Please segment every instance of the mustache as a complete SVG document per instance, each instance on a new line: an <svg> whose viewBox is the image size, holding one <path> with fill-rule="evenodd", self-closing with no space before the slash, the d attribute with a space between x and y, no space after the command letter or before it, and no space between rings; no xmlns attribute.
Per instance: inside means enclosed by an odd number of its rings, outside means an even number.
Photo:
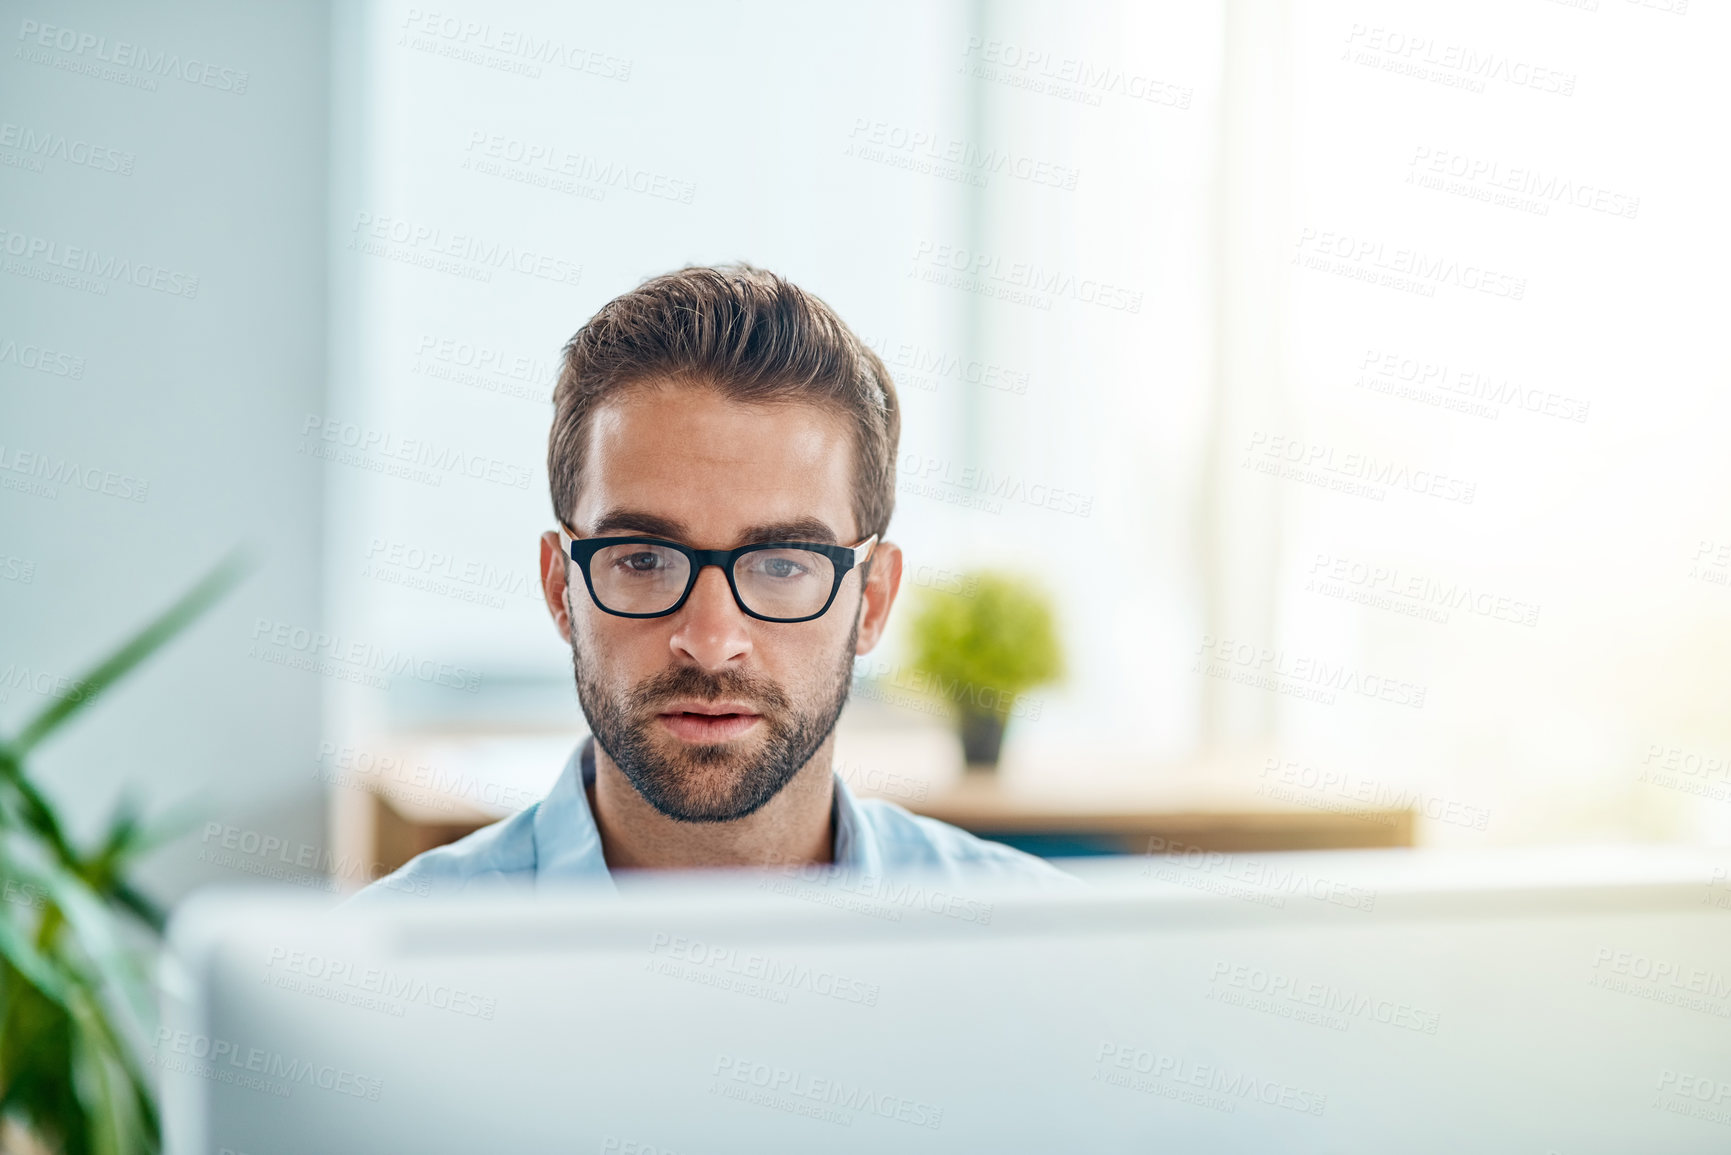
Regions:
<svg viewBox="0 0 1731 1155"><path fill-rule="evenodd" d="M647 679L632 690L629 697L634 712L652 712L652 707L671 699L730 700L751 703L766 715L785 715L792 705L784 691L776 683L733 672L714 673L690 666L670 668Z"/></svg>

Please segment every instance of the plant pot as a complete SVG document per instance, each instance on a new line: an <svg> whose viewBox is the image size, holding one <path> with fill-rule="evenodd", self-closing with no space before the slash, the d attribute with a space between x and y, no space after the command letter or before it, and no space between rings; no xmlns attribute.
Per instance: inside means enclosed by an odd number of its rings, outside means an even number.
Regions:
<svg viewBox="0 0 1731 1155"><path fill-rule="evenodd" d="M959 731L963 747L964 758L969 771L995 772L999 759L1007 718L1001 713L963 709L959 719Z"/></svg>

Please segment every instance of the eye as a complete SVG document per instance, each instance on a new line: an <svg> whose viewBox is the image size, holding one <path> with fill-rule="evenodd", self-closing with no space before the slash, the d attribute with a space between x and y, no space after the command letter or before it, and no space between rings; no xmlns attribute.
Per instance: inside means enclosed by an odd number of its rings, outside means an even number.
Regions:
<svg viewBox="0 0 1731 1155"><path fill-rule="evenodd" d="M804 580L816 574L821 558L805 550L785 549L770 551L761 551L746 555L743 560L745 571L750 577L780 583L787 583Z"/></svg>

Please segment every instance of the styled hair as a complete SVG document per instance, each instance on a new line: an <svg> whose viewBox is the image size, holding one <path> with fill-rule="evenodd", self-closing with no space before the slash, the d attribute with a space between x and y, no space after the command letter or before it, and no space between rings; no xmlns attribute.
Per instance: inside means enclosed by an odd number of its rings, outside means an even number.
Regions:
<svg viewBox="0 0 1731 1155"><path fill-rule="evenodd" d="M754 404L805 403L828 406L850 418L855 455L853 509L861 537L885 532L893 510L900 417L894 385L880 358L855 335L826 303L773 273L742 263L711 267L691 266L656 277L606 303L565 345L556 386L547 464L554 513L566 519L581 485L591 414L601 402L637 385L662 382L712 389L728 399Z"/></svg>

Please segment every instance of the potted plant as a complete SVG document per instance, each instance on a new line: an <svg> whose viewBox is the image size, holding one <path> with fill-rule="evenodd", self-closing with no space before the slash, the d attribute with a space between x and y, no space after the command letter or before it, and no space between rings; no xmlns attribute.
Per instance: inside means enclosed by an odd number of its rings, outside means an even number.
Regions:
<svg viewBox="0 0 1731 1155"><path fill-rule="evenodd" d="M154 1082L144 1070L154 1013L147 972L152 948L163 928L163 913L135 886L131 876L137 858L162 841L165 831L147 829L131 806L123 804L103 835L87 846L77 845L53 803L27 771L26 757L106 690L187 626L239 579L246 566L231 558L85 676L68 684L14 736L0 739L0 960L0 1147L70 1155L132 1155L161 1149Z"/></svg>
<svg viewBox="0 0 1731 1155"><path fill-rule="evenodd" d="M992 771L998 763L1005 728L1023 693L1032 688L1058 679L1064 668L1051 600L1039 585L1016 575L994 572L971 573L944 589L928 588L921 592L911 629L914 669L922 676L925 690L948 702L955 716L967 766L972 770Z"/></svg>

